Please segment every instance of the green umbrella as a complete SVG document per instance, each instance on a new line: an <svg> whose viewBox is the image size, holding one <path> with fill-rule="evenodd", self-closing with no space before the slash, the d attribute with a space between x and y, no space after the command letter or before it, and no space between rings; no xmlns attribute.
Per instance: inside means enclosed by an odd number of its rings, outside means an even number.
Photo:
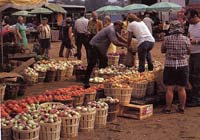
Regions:
<svg viewBox="0 0 200 140"><path fill-rule="evenodd" d="M52 11L46 8L40 8L42 7L34 9L30 12L28 13L32 14L49 14L54 13Z"/></svg>
<svg viewBox="0 0 200 140"><path fill-rule="evenodd" d="M29 12L27 11L19 11L12 14L14 16L25 16L29 15Z"/></svg>
<svg viewBox="0 0 200 140"><path fill-rule="evenodd" d="M100 8L96 10L97 13L104 14L116 14L122 12L123 8L119 6L115 6L107 5L109 6L105 6Z"/></svg>
<svg viewBox="0 0 200 140"><path fill-rule="evenodd" d="M161 3L157 3L152 5L147 8L148 11L154 11L152 10L161 11L172 11L170 10L174 11L172 10L176 11L181 10L182 7L179 5L174 3L168 2L159 2Z"/></svg>
<svg viewBox="0 0 200 140"><path fill-rule="evenodd" d="M123 8L123 11L126 12L145 12L148 6L144 4L133 4L129 5Z"/></svg>

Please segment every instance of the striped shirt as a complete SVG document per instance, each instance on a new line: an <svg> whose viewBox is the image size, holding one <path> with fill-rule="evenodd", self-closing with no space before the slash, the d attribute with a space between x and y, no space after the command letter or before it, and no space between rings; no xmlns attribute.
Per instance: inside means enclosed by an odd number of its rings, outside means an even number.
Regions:
<svg viewBox="0 0 200 140"><path fill-rule="evenodd" d="M42 39L50 39L51 37L51 30L49 25L48 24L46 25L41 24L39 27L39 38Z"/></svg>
<svg viewBox="0 0 200 140"><path fill-rule="evenodd" d="M166 51L166 53L165 58L166 56L165 63L165 67L179 67L188 66L188 50L190 45L190 41L189 38L181 34L172 34L174 35L166 36L164 39L163 46L161 47L164 47Z"/></svg>

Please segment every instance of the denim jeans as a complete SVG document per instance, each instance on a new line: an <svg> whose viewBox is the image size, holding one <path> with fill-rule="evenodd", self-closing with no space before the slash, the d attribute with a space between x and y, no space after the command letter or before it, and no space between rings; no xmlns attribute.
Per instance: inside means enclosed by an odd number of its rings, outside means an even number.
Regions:
<svg viewBox="0 0 200 140"><path fill-rule="evenodd" d="M145 59L147 60L148 66L148 70L151 71L153 70L153 67L151 55L150 51L151 51L154 45L154 44L153 42L145 41L139 45L138 48L138 52L139 66L138 71L140 72L144 72L145 70Z"/></svg>

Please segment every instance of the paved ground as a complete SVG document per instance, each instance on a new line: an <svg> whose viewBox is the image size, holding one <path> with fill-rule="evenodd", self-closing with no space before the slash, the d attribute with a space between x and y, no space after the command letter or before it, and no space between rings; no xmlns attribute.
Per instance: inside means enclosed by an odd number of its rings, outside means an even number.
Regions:
<svg viewBox="0 0 200 140"><path fill-rule="evenodd" d="M174 108L174 113L169 115L164 114L160 113L162 107L156 107L154 112L154 116L146 120L140 121L132 119L123 118L119 118L115 123L108 124L106 128L102 129L95 129L93 132L87 133L80 132L78 137L75 139L80 140L200 140L200 107L194 108L187 108L184 115L176 113ZM76 84L80 84L73 81L57 82L52 83L38 84L28 88L26 95L34 95L39 94L46 90L49 90ZM154 59L163 62L164 56L160 52L160 47L161 43L156 43L156 44L152 52ZM50 53L51 57L58 57L58 50L61 43L53 43ZM85 56L83 59L85 63Z"/></svg>

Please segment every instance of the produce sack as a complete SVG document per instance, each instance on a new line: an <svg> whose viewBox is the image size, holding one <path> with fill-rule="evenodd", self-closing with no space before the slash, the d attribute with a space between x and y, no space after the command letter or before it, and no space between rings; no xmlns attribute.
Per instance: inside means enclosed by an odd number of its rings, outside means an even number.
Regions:
<svg viewBox="0 0 200 140"><path fill-rule="evenodd" d="M111 43L108 49L107 54L111 54L116 53L117 49L117 47L112 43Z"/></svg>

